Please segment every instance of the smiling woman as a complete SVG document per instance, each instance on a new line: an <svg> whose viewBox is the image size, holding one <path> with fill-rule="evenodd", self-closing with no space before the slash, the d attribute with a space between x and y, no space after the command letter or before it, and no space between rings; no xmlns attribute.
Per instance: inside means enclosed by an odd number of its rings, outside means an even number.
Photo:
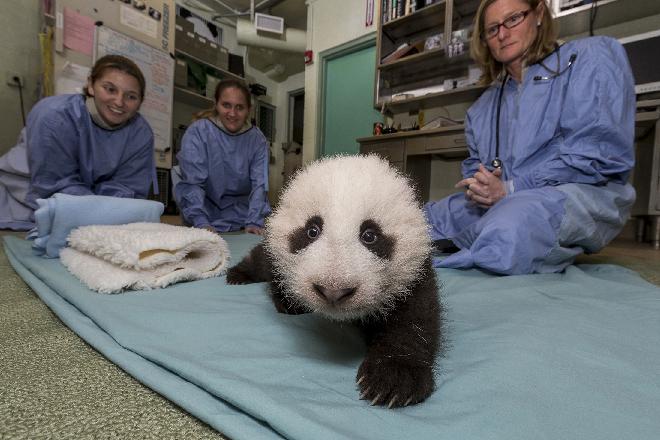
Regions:
<svg viewBox="0 0 660 440"><path fill-rule="evenodd" d="M214 107L196 115L196 121L190 125L183 136L181 150L177 155L181 176L174 190L176 200L186 224L219 232L229 232L244 229L247 233L262 234L265 218L271 210L267 197L268 183L269 148L266 138L260 130L249 122L251 106L251 95L245 84L236 80L222 80L217 86L214 93L215 101Z"/></svg>
<svg viewBox="0 0 660 440"><path fill-rule="evenodd" d="M100 117L110 126L116 126L124 123L134 116L140 106L141 100L137 92L137 82L134 77L128 75L116 70L112 70L105 74L102 80L94 83L87 87L88 92L93 99Z"/></svg>
<svg viewBox="0 0 660 440"><path fill-rule="evenodd" d="M37 103L29 115L26 128L28 157L31 179L27 201L35 209L37 198L45 199L58 192L74 195L87 195L92 194L132 198L146 198L155 173L153 150L154 137L151 128L138 112L144 96L145 80L139 68L130 59L117 55L108 55L99 59L93 67L83 94L63 95L45 98Z"/></svg>

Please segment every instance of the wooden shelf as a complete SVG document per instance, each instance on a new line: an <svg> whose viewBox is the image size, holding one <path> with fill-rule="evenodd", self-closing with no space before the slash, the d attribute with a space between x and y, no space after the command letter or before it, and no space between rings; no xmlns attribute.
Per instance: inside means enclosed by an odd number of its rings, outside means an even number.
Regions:
<svg viewBox="0 0 660 440"><path fill-rule="evenodd" d="M402 131L396 133L365 137L356 139L357 142L361 143L377 141L380 142L384 141L418 137L419 136L427 136L437 134L462 133L465 128L463 124L457 124L433 129L421 130Z"/></svg>
<svg viewBox="0 0 660 440"><path fill-rule="evenodd" d="M189 59L208 67L216 71L224 78L230 78L235 79L241 81L245 81L244 78L237 75L199 58L193 55L179 49L175 49L175 54Z"/></svg>
<svg viewBox="0 0 660 440"><path fill-rule="evenodd" d="M444 28L446 0L441 0L405 16L388 21L382 25L382 31L391 41L397 41L410 35L422 33L431 29L437 28L438 32L442 32Z"/></svg>
<svg viewBox="0 0 660 440"><path fill-rule="evenodd" d="M392 113L399 113L408 112L413 110L426 109L464 102L472 102L476 100L487 87L478 85L474 85L441 92L427 94L422 96L399 100L390 101L384 100L378 102L378 108L381 109L384 103L386 110Z"/></svg>
<svg viewBox="0 0 660 440"><path fill-rule="evenodd" d="M594 25L596 29L611 26L620 23L660 14L660 1L656 0L600 0L597 5L597 13ZM559 23L560 37L572 36L588 32L590 16L591 4L580 6L557 13L556 18Z"/></svg>
<svg viewBox="0 0 660 440"><path fill-rule="evenodd" d="M384 64L381 64L377 67L383 72L388 72L402 70L423 71L429 68L436 69L440 69L449 67L453 69L459 69L473 63L469 53L469 47L466 43L466 48L462 54L452 57L445 56L445 48L438 48L401 58L392 62Z"/></svg>
<svg viewBox="0 0 660 440"><path fill-rule="evenodd" d="M445 51L444 48L435 48L437 49L428 50L418 53L400 58L391 62L383 64L380 64L377 68L383 71L394 69L401 66L411 64L422 61L426 60L427 58L442 57Z"/></svg>
<svg viewBox="0 0 660 440"><path fill-rule="evenodd" d="M174 99L189 105L203 109L210 108L214 106L214 100L206 97L195 92L178 86L174 86Z"/></svg>
<svg viewBox="0 0 660 440"><path fill-rule="evenodd" d="M419 82L437 77L439 85L443 82L449 72L465 71L466 76L468 68L472 61L468 53L464 53L458 56L452 57L445 57L443 49L433 49L435 50L425 52L411 56L405 59L398 60L385 66L380 71L382 79L388 84L389 88L393 88L400 90L402 85L409 84L418 84Z"/></svg>

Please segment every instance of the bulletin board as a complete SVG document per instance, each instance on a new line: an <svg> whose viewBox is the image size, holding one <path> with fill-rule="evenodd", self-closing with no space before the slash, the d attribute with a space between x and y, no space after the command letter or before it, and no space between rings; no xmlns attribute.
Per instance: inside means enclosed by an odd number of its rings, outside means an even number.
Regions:
<svg viewBox="0 0 660 440"><path fill-rule="evenodd" d="M56 26L56 51L60 53L64 52L67 58L71 55L63 45L63 31L65 10L69 9L118 31L130 37L167 52L174 52L174 0L142 0L138 1L124 0L111 1L107 0L56 0L55 6ZM79 62L75 58L73 62Z"/></svg>
<svg viewBox="0 0 660 440"><path fill-rule="evenodd" d="M139 112L149 123L154 133L155 151L165 152L171 147L171 135L174 69L174 59L167 53L143 43L105 26L98 26L96 30L94 60L109 54L115 54L122 55L134 61L143 73L146 82L145 97Z"/></svg>

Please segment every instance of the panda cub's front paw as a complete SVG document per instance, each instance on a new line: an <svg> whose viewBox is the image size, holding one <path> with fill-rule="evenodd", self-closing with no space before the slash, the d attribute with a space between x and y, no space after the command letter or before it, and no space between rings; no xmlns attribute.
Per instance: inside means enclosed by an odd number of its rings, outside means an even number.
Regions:
<svg viewBox="0 0 660 440"><path fill-rule="evenodd" d="M413 365L379 358L375 359L366 358L360 366L356 379L360 392L360 398L371 401L371 405L381 405L389 408L413 405L424 401L433 391L435 386L432 367L424 365Z"/></svg>
<svg viewBox="0 0 660 440"><path fill-rule="evenodd" d="M228 284L249 284L254 282L248 273L243 272L245 271L240 270L239 266L235 266L227 270L226 276L226 280Z"/></svg>

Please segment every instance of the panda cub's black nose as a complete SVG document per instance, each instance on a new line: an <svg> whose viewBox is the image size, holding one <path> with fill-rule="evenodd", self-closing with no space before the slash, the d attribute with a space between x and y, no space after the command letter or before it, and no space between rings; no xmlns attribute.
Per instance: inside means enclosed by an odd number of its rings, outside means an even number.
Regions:
<svg viewBox="0 0 660 440"><path fill-rule="evenodd" d="M333 305L336 305L344 301L354 294L357 288L331 289L317 284L313 284L313 286L318 295L322 298L327 302Z"/></svg>

